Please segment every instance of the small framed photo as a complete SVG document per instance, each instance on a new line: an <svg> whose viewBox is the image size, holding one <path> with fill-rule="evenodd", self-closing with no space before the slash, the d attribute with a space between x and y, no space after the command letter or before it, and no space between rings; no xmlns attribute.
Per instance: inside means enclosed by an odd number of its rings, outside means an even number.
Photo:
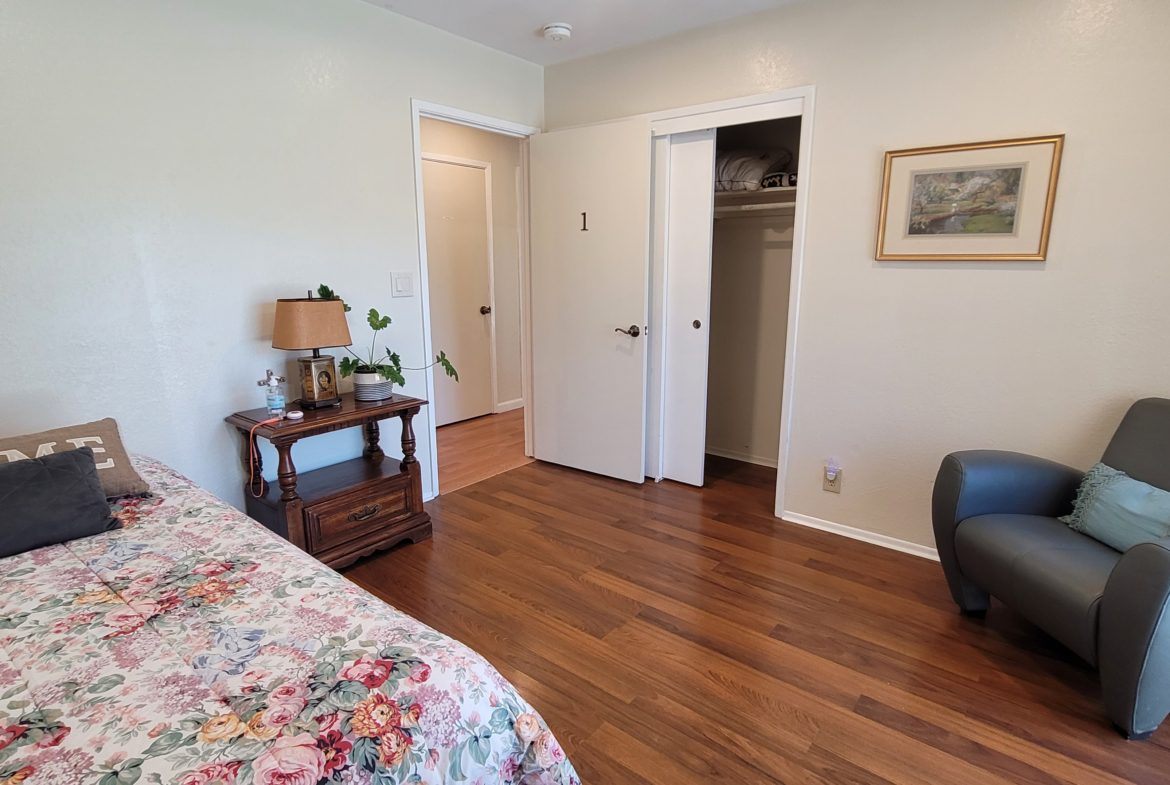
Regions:
<svg viewBox="0 0 1170 785"><path fill-rule="evenodd" d="M885 156L876 250L876 260L936 261L961 260L994 261L1044 261L1046 256L1064 138L1063 134L1050 136L888 151Z"/></svg>

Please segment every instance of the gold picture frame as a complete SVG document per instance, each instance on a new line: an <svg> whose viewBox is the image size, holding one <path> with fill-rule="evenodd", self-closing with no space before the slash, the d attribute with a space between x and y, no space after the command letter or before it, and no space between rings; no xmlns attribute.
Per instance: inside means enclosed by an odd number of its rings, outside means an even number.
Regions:
<svg viewBox="0 0 1170 785"><path fill-rule="evenodd" d="M885 152L875 257L879 261L1046 261L1064 138L1064 134L898 150Z"/></svg>

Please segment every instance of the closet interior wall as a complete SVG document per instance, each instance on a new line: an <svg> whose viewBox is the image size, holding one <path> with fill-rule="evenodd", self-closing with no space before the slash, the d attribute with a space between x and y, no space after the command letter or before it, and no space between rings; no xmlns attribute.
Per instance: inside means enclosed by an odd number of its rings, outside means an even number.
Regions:
<svg viewBox="0 0 1170 785"><path fill-rule="evenodd" d="M713 229L706 453L776 467L779 448L794 226L793 209L726 211L717 210ZM799 173L800 117L719 128L716 143L718 151L788 149L794 158L787 170Z"/></svg>

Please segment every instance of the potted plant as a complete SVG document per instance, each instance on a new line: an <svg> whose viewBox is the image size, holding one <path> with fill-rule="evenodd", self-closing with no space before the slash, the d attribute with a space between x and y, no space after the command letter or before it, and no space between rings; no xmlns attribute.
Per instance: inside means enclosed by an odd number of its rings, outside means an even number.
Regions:
<svg viewBox="0 0 1170 785"><path fill-rule="evenodd" d="M359 355L347 347L343 347L352 357L343 357L338 365L342 377L354 376L354 398L359 401L379 401L390 397L394 385L405 386L403 371L410 370L419 371L428 370L435 365L440 365L448 376L459 382L458 372L444 352L440 351L433 363L417 368L403 367L399 354L386 347L384 356L376 352L378 333L388 328L392 321L390 317L382 315L372 307L367 314L367 321L373 333L369 349L365 356ZM322 299L335 300L342 299L329 287L321 283L317 293ZM352 308L343 302L344 311L349 312Z"/></svg>

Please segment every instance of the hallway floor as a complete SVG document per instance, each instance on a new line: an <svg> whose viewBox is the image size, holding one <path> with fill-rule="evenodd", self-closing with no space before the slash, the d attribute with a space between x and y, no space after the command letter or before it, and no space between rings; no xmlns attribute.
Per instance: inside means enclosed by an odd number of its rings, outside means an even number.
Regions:
<svg viewBox="0 0 1170 785"><path fill-rule="evenodd" d="M488 478L531 462L531 458L524 454L524 409L516 409L505 413L488 415L440 427L437 431L440 493L447 493L476 483Z"/></svg>

